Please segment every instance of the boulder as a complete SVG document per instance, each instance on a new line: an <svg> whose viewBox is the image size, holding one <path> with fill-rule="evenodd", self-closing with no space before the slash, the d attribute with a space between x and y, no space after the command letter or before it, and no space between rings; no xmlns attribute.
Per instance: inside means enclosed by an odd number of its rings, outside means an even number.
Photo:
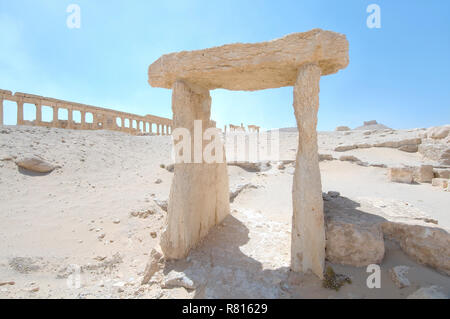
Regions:
<svg viewBox="0 0 450 319"><path fill-rule="evenodd" d="M437 139L443 139L450 135L450 125L446 125L444 126L432 127L428 129L427 128L426 135L428 138Z"/></svg>
<svg viewBox="0 0 450 319"><path fill-rule="evenodd" d="M450 179L450 169L434 168L433 171L435 177L438 178Z"/></svg>
<svg viewBox="0 0 450 319"><path fill-rule="evenodd" d="M387 221L382 224L383 233L388 237L398 242L405 253L418 262L432 267L443 273L450 275L450 235L445 228L440 228L435 225L412 220L403 222Z"/></svg>
<svg viewBox="0 0 450 319"><path fill-rule="evenodd" d="M418 151L418 147L417 145L413 145L409 144L411 145L403 145L398 148L401 152L402 151L410 153L414 153Z"/></svg>
<svg viewBox="0 0 450 319"><path fill-rule="evenodd" d="M396 167L394 168L390 168L389 171L389 179L391 182L404 183L409 183L409 184L413 182L413 169L408 167Z"/></svg>
<svg viewBox="0 0 450 319"><path fill-rule="evenodd" d="M24 157L24 158L17 159L15 163L20 167L34 172L41 173L47 173L51 172L55 169L59 167L57 166L52 164L41 158L37 157Z"/></svg>
<svg viewBox="0 0 450 319"><path fill-rule="evenodd" d="M172 288L183 287L190 290L196 289L197 285L188 276L182 272L178 272L173 270L169 272L162 285L162 288Z"/></svg>
<svg viewBox="0 0 450 319"><path fill-rule="evenodd" d="M347 126L340 126L336 127L335 131L350 131L351 129Z"/></svg>
<svg viewBox="0 0 450 319"><path fill-rule="evenodd" d="M446 165L444 166L450 165L450 146L446 143L442 143L441 141L437 141L428 139L426 139L418 146L418 152L424 156L432 160L437 161L441 165Z"/></svg>
<svg viewBox="0 0 450 319"><path fill-rule="evenodd" d="M337 199L325 201L326 241L326 257L330 262L359 267L371 264L379 264L382 260L385 252L384 241L381 225L381 220L375 216L369 214L365 214L359 211L347 208L345 203L345 199L337 198Z"/></svg>

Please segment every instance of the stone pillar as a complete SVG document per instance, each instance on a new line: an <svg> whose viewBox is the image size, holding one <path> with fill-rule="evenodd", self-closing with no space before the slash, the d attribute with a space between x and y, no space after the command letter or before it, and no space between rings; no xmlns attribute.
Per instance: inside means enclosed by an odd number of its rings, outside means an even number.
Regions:
<svg viewBox="0 0 450 319"><path fill-rule="evenodd" d="M86 128L86 111L80 110L81 118L81 128L84 129Z"/></svg>
<svg viewBox="0 0 450 319"><path fill-rule="evenodd" d="M42 121L42 105L40 104L35 104L36 108L36 125L40 125Z"/></svg>
<svg viewBox="0 0 450 319"><path fill-rule="evenodd" d="M325 254L325 236L321 179L319 168L317 136L317 115L319 104L319 84L322 70L315 64L308 64L300 67L294 90L294 108L299 134L299 140L293 184L292 196L293 200L293 212L291 254L291 267L292 271L305 272L310 270L319 277L323 278Z"/></svg>
<svg viewBox="0 0 450 319"><path fill-rule="evenodd" d="M0 98L0 125L3 125L4 123L3 108L3 100L4 102L3 98Z"/></svg>
<svg viewBox="0 0 450 319"><path fill-rule="evenodd" d="M68 111L68 121L67 128L69 129L73 127L73 109L69 108L67 109Z"/></svg>
<svg viewBox="0 0 450 319"><path fill-rule="evenodd" d="M58 112L59 108L55 106L55 107L51 108L53 109L53 117L52 124L54 127L58 127Z"/></svg>
<svg viewBox="0 0 450 319"><path fill-rule="evenodd" d="M176 163L174 169L174 175L169 198L168 212L165 229L161 237L161 249L167 259L177 259L186 257L190 249L199 243L207 234L212 227L220 223L229 213L229 199L228 178L225 157L222 163L213 163L209 164L200 159L199 163L194 163L194 120L202 120L202 132L198 132L197 139L203 137L202 133L211 125L210 118L211 99L208 89L192 86L183 81L176 81L173 86L172 98L173 124L175 128L180 127L189 129L191 136L191 163ZM204 142L203 147L208 143Z"/></svg>
<svg viewBox="0 0 450 319"><path fill-rule="evenodd" d="M24 102L20 101L18 101L17 104L17 125L23 125L24 123L23 108Z"/></svg>
<svg viewBox="0 0 450 319"><path fill-rule="evenodd" d="M160 124L157 123L156 125L157 127L157 135L160 135Z"/></svg>

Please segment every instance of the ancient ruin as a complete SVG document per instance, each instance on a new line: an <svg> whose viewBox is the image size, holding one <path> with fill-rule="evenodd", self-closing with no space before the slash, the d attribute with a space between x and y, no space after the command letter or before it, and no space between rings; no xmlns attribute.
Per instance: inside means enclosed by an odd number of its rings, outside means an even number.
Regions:
<svg viewBox="0 0 450 319"><path fill-rule="evenodd" d="M98 130L102 129L125 132L132 134L144 134L169 135L172 131L172 120L151 115L141 116L134 114L72 102L35 95L17 92L14 94L10 91L4 90L0 90L0 125L3 125L3 101L12 101L17 103L17 125L46 126L50 127L80 130ZM34 121L30 121L24 120L24 103L35 104L36 116ZM53 118L51 122L46 122L42 120L42 106L47 106L51 108L53 112ZM66 109L68 113L68 120L63 120L58 118L60 109ZM80 123L75 122L73 117L74 111L79 111L81 115ZM92 123L87 123L86 116L88 113L92 114Z"/></svg>
<svg viewBox="0 0 450 319"><path fill-rule="evenodd" d="M299 141L292 194L293 208L291 247L291 270L305 272L312 270L318 277L323 278L325 251L325 236L322 193L319 165L316 127L319 102L319 87L320 77L338 72L349 64L348 43L344 35L333 32L315 29L308 32L291 34L276 40L253 44L233 44L202 50L175 53L164 55L149 67L149 84L154 87L173 89L172 102L174 128L183 127L193 131L193 120L202 120L204 129L211 126L210 114L211 102L209 91L217 88L250 91L290 86L294 86L294 110L299 132ZM175 163L174 177L169 202L167 225L160 242L164 255L169 259L183 258L208 232L210 228L222 221L229 212L228 183L227 167L225 163L210 164L204 163Z"/></svg>

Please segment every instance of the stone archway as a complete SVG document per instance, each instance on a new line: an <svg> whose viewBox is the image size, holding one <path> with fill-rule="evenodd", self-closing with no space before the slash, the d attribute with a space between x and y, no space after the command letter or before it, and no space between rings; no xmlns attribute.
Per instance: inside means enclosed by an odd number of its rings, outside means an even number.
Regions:
<svg viewBox="0 0 450 319"><path fill-rule="evenodd" d="M338 72L348 65L348 43L344 35L329 31L315 29L308 32L291 34L273 41L251 44L233 44L202 50L174 53L162 56L149 67L149 82L151 86L172 89L173 128L183 127L188 129L193 135L194 120L201 120L203 130L211 126L210 112L211 108L211 99L209 91L217 88L250 91L289 86L294 86L294 110L299 132L299 141L292 192L293 204L291 255L291 270L305 272L310 270L322 279L325 256L325 235L321 181L319 167L316 126L319 103L319 87L320 77ZM184 258L189 252L208 232L215 225L221 222L229 213L228 177L226 163L209 164L204 162L196 163L175 163L173 183L170 194L166 229L162 236L160 245L165 257L169 259Z"/></svg>

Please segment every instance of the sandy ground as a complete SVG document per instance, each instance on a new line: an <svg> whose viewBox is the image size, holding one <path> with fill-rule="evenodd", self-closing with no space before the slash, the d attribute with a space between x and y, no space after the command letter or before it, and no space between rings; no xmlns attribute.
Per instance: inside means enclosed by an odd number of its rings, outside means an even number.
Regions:
<svg viewBox="0 0 450 319"><path fill-rule="evenodd" d="M147 285L139 285L150 251L157 243L164 224L165 213L153 201L167 199L173 174L160 166L171 162L171 137L136 136L106 131L78 131L32 127L0 127L0 273L0 283L15 282L0 286L0 298L300 298L404 298L419 288L437 285L450 296L450 278L407 257L394 242L387 242L386 254L381 265L382 274L381 288L369 289L366 284L368 274L365 268L331 265L336 272L350 276L352 281L337 292L323 288L320 280L311 274L297 275L289 271L292 206L291 192L293 167L280 170L274 165L266 172L250 172L236 166L229 166L230 188L249 182L257 187L243 190L231 204L232 212L221 225L214 229L186 260L170 263ZM321 162L323 191L339 191L342 196L358 202L362 198L405 201L437 220L442 227L450 228L450 193L427 184L401 184L388 182L386 168L366 167L338 160ZM319 134L320 153L334 154L334 146L368 140L380 140L392 137L414 137L420 129L367 136L360 132L326 132ZM387 165L433 163L417 154L386 148L372 148L347 151L363 160ZM25 155L38 155L62 167L49 174L35 174L18 168L12 159ZM158 280L171 270L182 271L198 284L195 290L161 288ZM280 135L280 155L283 160L295 159L298 134L290 132ZM402 289L397 289L387 273L390 268L399 265L410 266L408 276L412 286ZM79 277L74 269L81 269Z"/></svg>

